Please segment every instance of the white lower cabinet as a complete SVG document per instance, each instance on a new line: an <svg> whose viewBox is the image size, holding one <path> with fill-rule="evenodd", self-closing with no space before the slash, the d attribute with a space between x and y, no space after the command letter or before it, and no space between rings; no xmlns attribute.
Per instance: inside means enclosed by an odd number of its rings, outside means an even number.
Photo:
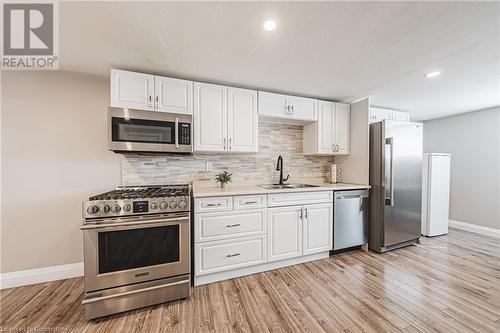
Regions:
<svg viewBox="0 0 500 333"><path fill-rule="evenodd" d="M195 275L202 275L224 271L264 263L267 261L267 235L258 236L234 239L214 242L195 244Z"/></svg>
<svg viewBox="0 0 500 333"><path fill-rule="evenodd" d="M332 250L333 246L333 204L329 203L324 204L310 205L304 206L303 240L303 255L307 255L320 252Z"/></svg>
<svg viewBox="0 0 500 333"><path fill-rule="evenodd" d="M328 257L333 241L333 191L318 191L211 197L194 199L194 254L195 286L277 268L299 263Z"/></svg>
<svg viewBox="0 0 500 333"><path fill-rule="evenodd" d="M272 208L268 209L268 260L271 261L281 260L296 257L302 255L302 206L288 206L290 207Z"/></svg>

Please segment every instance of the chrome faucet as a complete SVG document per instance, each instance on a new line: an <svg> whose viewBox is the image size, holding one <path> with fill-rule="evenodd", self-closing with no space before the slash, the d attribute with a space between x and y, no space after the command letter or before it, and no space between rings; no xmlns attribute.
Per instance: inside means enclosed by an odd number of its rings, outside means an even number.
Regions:
<svg viewBox="0 0 500 333"><path fill-rule="evenodd" d="M288 174L287 176L284 180L283 175L283 159L281 155L278 158L276 169L276 171L280 171L279 185L283 185L284 182L288 180L290 176Z"/></svg>

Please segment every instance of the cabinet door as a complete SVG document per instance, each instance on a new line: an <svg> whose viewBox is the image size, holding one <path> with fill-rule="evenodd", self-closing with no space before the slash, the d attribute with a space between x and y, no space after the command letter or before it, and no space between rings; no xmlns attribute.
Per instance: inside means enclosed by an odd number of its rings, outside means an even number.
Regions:
<svg viewBox="0 0 500 333"><path fill-rule="evenodd" d="M308 205L304 206L303 240L304 241L303 248L303 255L307 255L331 250L333 243L333 203L326 204Z"/></svg>
<svg viewBox="0 0 500 333"><path fill-rule="evenodd" d="M318 123L318 153L331 154L333 153L334 132L333 133L333 129L335 109L335 103L332 102L320 101L318 105L319 106Z"/></svg>
<svg viewBox="0 0 500 333"><path fill-rule="evenodd" d="M239 152L258 152L258 126L257 103L257 92L253 90L234 88L228 88L228 151Z"/></svg>
<svg viewBox="0 0 500 333"><path fill-rule="evenodd" d="M152 75L113 69L111 71L111 106L113 107L130 108L144 110L154 110L154 76Z"/></svg>
<svg viewBox="0 0 500 333"><path fill-rule="evenodd" d="M302 254L302 246L303 242L302 237L302 223L301 218L302 210L302 206L289 206L291 207L275 208L268 209L268 261L274 261L301 256Z"/></svg>
<svg viewBox="0 0 500 333"><path fill-rule="evenodd" d="M286 101L286 105L289 106L290 118L297 120L308 121L317 121L317 100L301 97L291 96L287 96Z"/></svg>
<svg viewBox="0 0 500 333"><path fill-rule="evenodd" d="M194 151L219 152L226 151L227 147L227 87L225 86L194 82L194 89L195 93L194 100Z"/></svg>
<svg viewBox="0 0 500 333"><path fill-rule="evenodd" d="M396 111L392 111L392 120L408 122L410 121L409 117L409 113L405 112Z"/></svg>
<svg viewBox="0 0 500 333"><path fill-rule="evenodd" d="M193 108L193 82L189 81L164 77L159 76L155 76L155 109L158 111L171 112L187 114L192 114Z"/></svg>
<svg viewBox="0 0 500 333"><path fill-rule="evenodd" d="M350 104L336 103L335 109L334 124L334 136L333 143L335 147L335 154L349 154L350 150Z"/></svg>
<svg viewBox="0 0 500 333"><path fill-rule="evenodd" d="M285 105L286 100L286 96L284 95L259 91L258 94L258 106L259 104L258 110L259 116L265 116L282 118L287 116L286 111Z"/></svg>
<svg viewBox="0 0 500 333"><path fill-rule="evenodd" d="M372 107L370 107L370 111L369 112L370 116L369 121L371 123L378 122L384 120L391 120L392 118L392 111L390 110Z"/></svg>

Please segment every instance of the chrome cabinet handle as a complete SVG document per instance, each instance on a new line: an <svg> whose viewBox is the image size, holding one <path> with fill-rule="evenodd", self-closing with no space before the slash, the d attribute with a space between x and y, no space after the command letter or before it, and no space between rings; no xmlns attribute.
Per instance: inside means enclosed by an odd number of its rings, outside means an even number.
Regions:
<svg viewBox="0 0 500 333"><path fill-rule="evenodd" d="M285 115L290 115L290 105L286 105L285 108Z"/></svg>
<svg viewBox="0 0 500 333"><path fill-rule="evenodd" d="M238 227L242 225L238 223L239 224L230 224L226 225L227 228Z"/></svg>
<svg viewBox="0 0 500 333"><path fill-rule="evenodd" d="M308 208L304 208L305 213L304 220L306 220L307 222L308 218Z"/></svg>
<svg viewBox="0 0 500 333"><path fill-rule="evenodd" d="M156 96L155 99L156 105L156 109L160 108L159 107L159 96Z"/></svg>
<svg viewBox="0 0 500 333"><path fill-rule="evenodd" d="M226 145L227 141L227 138L224 138L224 150L227 150L227 143Z"/></svg>
<svg viewBox="0 0 500 333"><path fill-rule="evenodd" d="M256 204L259 202L257 201L248 201L246 202L242 203L244 204Z"/></svg>
<svg viewBox="0 0 500 333"><path fill-rule="evenodd" d="M149 95L149 100L148 107L153 108L152 95Z"/></svg>
<svg viewBox="0 0 500 333"><path fill-rule="evenodd" d="M292 110L291 113L293 116L294 112L294 107L292 104L291 109Z"/></svg>
<svg viewBox="0 0 500 333"><path fill-rule="evenodd" d="M239 253L235 253L233 254L229 254L225 256L229 258L232 257L238 256L241 254Z"/></svg>
<svg viewBox="0 0 500 333"><path fill-rule="evenodd" d="M303 219L303 208L301 208L299 216L299 221L302 221Z"/></svg>
<svg viewBox="0 0 500 333"><path fill-rule="evenodd" d="M232 148L232 138L229 138L229 145L228 146L230 151Z"/></svg>
<svg viewBox="0 0 500 333"><path fill-rule="evenodd" d="M209 207L222 206L222 203L208 203L204 206Z"/></svg>

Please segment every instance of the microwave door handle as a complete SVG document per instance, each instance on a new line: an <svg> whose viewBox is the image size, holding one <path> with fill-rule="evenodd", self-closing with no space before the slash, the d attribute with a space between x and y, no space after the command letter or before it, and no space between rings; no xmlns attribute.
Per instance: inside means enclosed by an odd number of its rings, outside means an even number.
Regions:
<svg viewBox="0 0 500 333"><path fill-rule="evenodd" d="M176 117L175 124L175 141L176 149L180 148L179 147L178 131L179 123L179 119L180 118Z"/></svg>

